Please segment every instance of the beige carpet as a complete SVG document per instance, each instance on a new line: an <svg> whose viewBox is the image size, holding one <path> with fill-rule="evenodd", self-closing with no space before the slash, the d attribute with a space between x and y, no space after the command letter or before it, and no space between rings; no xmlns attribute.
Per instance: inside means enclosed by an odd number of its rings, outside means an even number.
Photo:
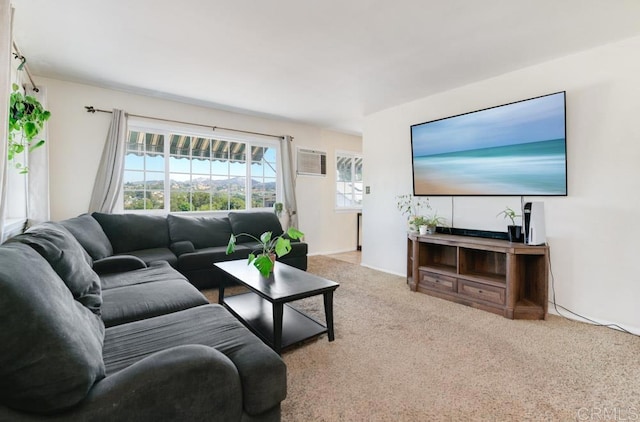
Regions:
<svg viewBox="0 0 640 422"><path fill-rule="evenodd" d="M640 338L631 335L550 315L546 321L512 321L492 314L409 291L405 279L327 257L315 256L309 259L309 271L340 283L334 298L336 340L330 343L325 336L282 354L288 368L288 396L282 406L283 421L506 421L640 420ZM299 307L320 319L324 318L322 301L319 297L297 302Z"/></svg>

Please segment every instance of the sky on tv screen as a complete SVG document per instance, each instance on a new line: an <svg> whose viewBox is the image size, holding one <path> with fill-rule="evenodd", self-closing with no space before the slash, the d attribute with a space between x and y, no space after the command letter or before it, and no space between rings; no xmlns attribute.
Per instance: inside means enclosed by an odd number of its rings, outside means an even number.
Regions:
<svg viewBox="0 0 640 422"><path fill-rule="evenodd" d="M457 194L480 195L566 195L565 113L564 92L537 98L412 126L411 130L414 178L414 191L416 195L453 195Z"/></svg>

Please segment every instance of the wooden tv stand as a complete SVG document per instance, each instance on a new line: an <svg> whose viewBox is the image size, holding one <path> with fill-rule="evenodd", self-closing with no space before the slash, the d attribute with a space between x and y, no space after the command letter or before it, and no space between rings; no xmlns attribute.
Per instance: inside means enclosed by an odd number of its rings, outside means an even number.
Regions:
<svg viewBox="0 0 640 422"><path fill-rule="evenodd" d="M511 319L546 319L548 307L548 246L532 246L500 240L443 234L423 235L409 233L408 238L407 267L407 281L412 291L416 291L501 315Z"/></svg>

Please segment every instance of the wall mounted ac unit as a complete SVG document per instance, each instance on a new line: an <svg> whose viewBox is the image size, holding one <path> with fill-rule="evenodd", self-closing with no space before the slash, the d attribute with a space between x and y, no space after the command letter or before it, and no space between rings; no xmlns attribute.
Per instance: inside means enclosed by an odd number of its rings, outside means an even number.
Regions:
<svg viewBox="0 0 640 422"><path fill-rule="evenodd" d="M307 149L299 149L297 151L297 174L301 175L305 175L326 176L326 152Z"/></svg>

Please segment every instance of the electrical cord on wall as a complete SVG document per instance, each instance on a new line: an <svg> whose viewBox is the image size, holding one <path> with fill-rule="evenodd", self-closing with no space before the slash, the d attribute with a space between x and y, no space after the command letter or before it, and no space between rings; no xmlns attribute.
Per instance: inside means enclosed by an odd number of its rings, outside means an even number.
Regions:
<svg viewBox="0 0 640 422"><path fill-rule="evenodd" d="M634 333L616 324L604 324L574 312L567 308L561 305L557 304L555 289L555 280L551 264L550 253L549 253L547 258L551 277L552 299L548 301L553 305L556 312L559 316L569 319L566 315L564 315L560 312L559 308L563 310L596 326L599 326L617 330L629 334L640 337L640 335Z"/></svg>

